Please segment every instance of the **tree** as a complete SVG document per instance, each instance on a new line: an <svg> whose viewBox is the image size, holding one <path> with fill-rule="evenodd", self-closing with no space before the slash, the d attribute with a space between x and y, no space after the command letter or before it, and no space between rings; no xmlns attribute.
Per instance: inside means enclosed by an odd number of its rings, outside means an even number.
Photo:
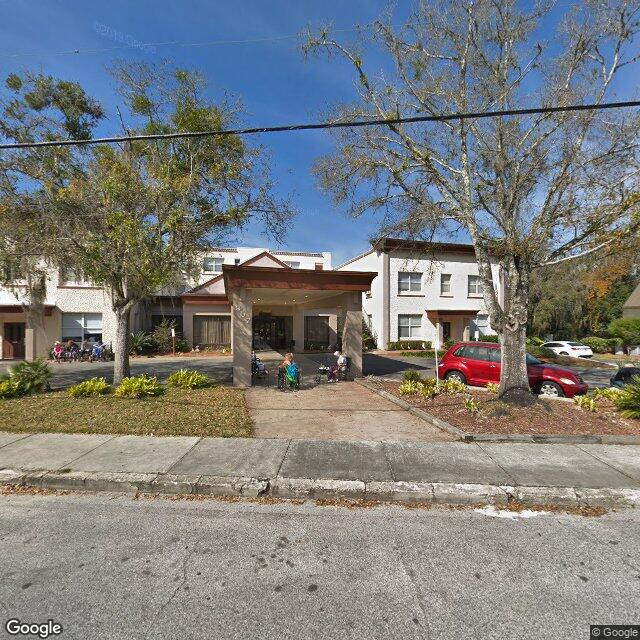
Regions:
<svg viewBox="0 0 640 640"><path fill-rule="evenodd" d="M618 338L625 347L640 345L640 318L618 318L609 324L609 331L614 338Z"/></svg>
<svg viewBox="0 0 640 640"><path fill-rule="evenodd" d="M129 374L129 321L132 308L162 288L197 272L197 259L207 247L218 243L225 234L258 215L272 231L279 232L291 212L288 205L273 199L261 149L248 147L237 135L191 139L169 139L158 141L135 141L112 146L95 146L83 152L74 151L74 171L61 183L39 182L36 195L39 211L43 212L43 233L59 240L51 250L54 262L69 264L109 290L116 321L114 384ZM199 75L185 70L134 64L117 66L114 72L119 90L128 108L129 126L122 122L126 132L133 135L185 131L216 131L230 127L237 117L237 109L225 104L215 105L202 98L204 83Z"/></svg>
<svg viewBox="0 0 640 640"><path fill-rule="evenodd" d="M369 211L383 212L382 232L424 237L443 232L467 234L473 244L492 326L499 332L502 346L501 397L515 400L531 401L525 358L525 343L531 273L543 265L558 263L625 242L638 227L637 199L629 196L637 175L637 117L633 112L589 111L478 119L468 118L428 124L389 124L373 127L335 129L339 151L317 162L319 180L338 202L348 201L355 217ZM550 4L537 4L530 11L518 0L461 0L452 4L425 0L416 7L403 27L397 30L387 21L376 22L371 39L387 57L384 74L371 76L358 50L335 40L327 29L308 38L306 53L324 51L349 63L358 79L359 101L339 108L334 119L388 119L403 115L435 115L521 108L532 104L546 106L604 102L614 92L614 80L622 69L636 62L633 40L639 29L637 0L588 0L569 10L558 23L557 40L544 42L539 31L541 22L551 22ZM503 304L491 273L492 259L500 262Z"/></svg>
<svg viewBox="0 0 640 640"><path fill-rule="evenodd" d="M12 290L23 306L27 327L34 330L37 345L45 345L44 310L51 253L57 237L43 233L44 218L49 216L41 210L39 194L44 184L62 187L74 172L74 154L67 148L52 148L44 150L26 149L4 154L0 159L0 284ZM91 130L104 115L101 107L85 93L78 83L56 80L49 76L27 74L23 77L11 73L6 80L7 96L0 103L0 133L4 139L20 142L66 137L85 139L91 137Z"/></svg>

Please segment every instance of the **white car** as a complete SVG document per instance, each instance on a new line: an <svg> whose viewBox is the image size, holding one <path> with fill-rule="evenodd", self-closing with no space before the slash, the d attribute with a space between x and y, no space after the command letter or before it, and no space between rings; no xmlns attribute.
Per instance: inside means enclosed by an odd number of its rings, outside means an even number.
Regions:
<svg viewBox="0 0 640 640"><path fill-rule="evenodd" d="M544 348L552 350L556 355L576 357L593 357L593 352L591 348L578 342L564 341L554 341L552 342L548 342L541 345Z"/></svg>

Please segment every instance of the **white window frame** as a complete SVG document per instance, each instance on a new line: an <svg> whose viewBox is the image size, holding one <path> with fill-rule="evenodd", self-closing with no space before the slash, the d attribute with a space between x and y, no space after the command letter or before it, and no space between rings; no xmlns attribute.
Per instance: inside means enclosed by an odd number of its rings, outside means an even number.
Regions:
<svg viewBox="0 0 640 640"><path fill-rule="evenodd" d="M60 267L58 273L58 286L84 287L90 287L95 285L80 270L72 268Z"/></svg>
<svg viewBox="0 0 640 640"><path fill-rule="evenodd" d="M452 274L448 273L441 273L440 278L440 296L451 296L452 294L451 288L452 280Z"/></svg>
<svg viewBox="0 0 640 640"><path fill-rule="evenodd" d="M422 315L418 314L398 314L398 340L417 339L422 339ZM402 335L404 329L406 329L408 335Z"/></svg>
<svg viewBox="0 0 640 640"><path fill-rule="evenodd" d="M295 269L299 269L301 264L300 261L290 261L284 260L284 263L288 266Z"/></svg>
<svg viewBox="0 0 640 640"><path fill-rule="evenodd" d="M102 313L96 312L62 312L61 323L61 337L65 340L71 338L75 339L77 337L65 334L65 316L78 316L80 321L80 326L79 330L82 335L77 336L79 342L89 339L89 334L99 334L103 340L104 326L104 317ZM97 320L98 315L100 322L100 328L90 326L89 317L93 320Z"/></svg>
<svg viewBox="0 0 640 640"><path fill-rule="evenodd" d="M483 293L482 282L479 275L469 274L467 278L467 293L468 297L482 297ZM472 279L475 279L475 286L472 286Z"/></svg>
<svg viewBox="0 0 640 640"><path fill-rule="evenodd" d="M224 263L224 258L216 256L206 256L203 260L202 269L204 273L222 273L222 266ZM213 268L208 268L208 262L213 262Z"/></svg>
<svg viewBox="0 0 640 640"><path fill-rule="evenodd" d="M402 271L398 273L398 295L413 295L422 293L422 272L410 272ZM406 286L408 288L402 288Z"/></svg>

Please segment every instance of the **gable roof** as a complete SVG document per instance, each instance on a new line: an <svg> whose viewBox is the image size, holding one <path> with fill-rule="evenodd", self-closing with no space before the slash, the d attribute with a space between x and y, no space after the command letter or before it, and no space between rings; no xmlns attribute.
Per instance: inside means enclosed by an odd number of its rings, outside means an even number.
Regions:
<svg viewBox="0 0 640 640"><path fill-rule="evenodd" d="M640 308L640 285L640 283L631 294L625 303L624 302L623 308Z"/></svg>
<svg viewBox="0 0 640 640"><path fill-rule="evenodd" d="M250 266L261 260L266 260L273 263L275 267L287 269L291 269L293 268L283 262L267 251L264 251L255 256L236 266L241 267ZM183 295L192 295L201 292L206 295L202 290L208 290L211 286L223 280L223 275L222 273L201 284L185 292Z"/></svg>

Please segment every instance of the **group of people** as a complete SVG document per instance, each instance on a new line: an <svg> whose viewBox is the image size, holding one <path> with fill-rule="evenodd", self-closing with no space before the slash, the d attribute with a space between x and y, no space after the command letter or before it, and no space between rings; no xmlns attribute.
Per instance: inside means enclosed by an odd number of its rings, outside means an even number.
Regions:
<svg viewBox="0 0 640 640"><path fill-rule="evenodd" d="M299 380L300 374L298 365L295 361L293 353L286 353L284 359L278 366L278 377L279 383L286 380L291 385L299 385ZM346 371L348 363L347 357L338 350L333 353L337 359L335 364L328 368L327 373L328 382L333 383L338 382L340 372ZM263 362L259 359L254 351L252 351L251 358L252 376L261 376L266 375L266 368Z"/></svg>
<svg viewBox="0 0 640 640"><path fill-rule="evenodd" d="M69 339L64 345L61 341L56 341L52 351L53 359L59 364L62 360L77 361L86 357L91 361L100 360L103 358L104 348L104 344L100 339L96 342L90 342L84 339L79 346L73 339Z"/></svg>

